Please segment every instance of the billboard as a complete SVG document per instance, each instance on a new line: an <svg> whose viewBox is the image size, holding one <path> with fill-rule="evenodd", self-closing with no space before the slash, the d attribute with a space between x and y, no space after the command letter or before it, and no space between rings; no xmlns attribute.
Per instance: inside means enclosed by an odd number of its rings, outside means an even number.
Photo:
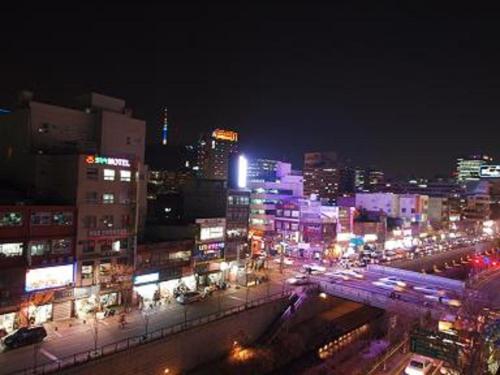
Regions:
<svg viewBox="0 0 500 375"><path fill-rule="evenodd" d="M26 276L25 291L28 292L53 288L66 286L74 282L74 264L70 264L66 265L31 269L28 270Z"/></svg>
<svg viewBox="0 0 500 375"><path fill-rule="evenodd" d="M500 165L484 165L480 167L480 172L479 174L481 178L500 178Z"/></svg>

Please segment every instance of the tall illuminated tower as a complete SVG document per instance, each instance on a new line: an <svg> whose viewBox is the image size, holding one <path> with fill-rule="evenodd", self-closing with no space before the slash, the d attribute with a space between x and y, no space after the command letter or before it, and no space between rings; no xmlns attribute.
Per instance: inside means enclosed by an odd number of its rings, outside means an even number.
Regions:
<svg viewBox="0 0 500 375"><path fill-rule="evenodd" d="M162 145L167 145L168 141L168 124L167 107L165 107L164 110L163 124L162 131Z"/></svg>

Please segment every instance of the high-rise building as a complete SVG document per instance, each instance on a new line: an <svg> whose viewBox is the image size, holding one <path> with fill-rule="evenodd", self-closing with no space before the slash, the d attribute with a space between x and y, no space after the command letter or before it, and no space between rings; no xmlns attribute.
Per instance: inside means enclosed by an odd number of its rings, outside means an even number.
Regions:
<svg viewBox="0 0 500 375"><path fill-rule="evenodd" d="M384 172L380 170L376 169L369 169L366 174L365 181L365 190L372 191L374 191L377 187L384 183Z"/></svg>
<svg viewBox="0 0 500 375"><path fill-rule="evenodd" d="M339 185L340 175L336 152L314 152L312 153L306 153L304 160L304 194L307 197L313 194L320 198L328 200L329 203L334 203L339 191Z"/></svg>
<svg viewBox="0 0 500 375"><path fill-rule="evenodd" d="M211 134L202 136L196 145L196 164L190 167L196 171L199 176L208 179L216 179L227 180L228 176L229 161L232 156L237 153L238 147L238 133L234 131L221 129L215 129Z"/></svg>
<svg viewBox="0 0 500 375"><path fill-rule="evenodd" d="M489 164L493 161L493 158L487 155L483 154L478 154L476 155L471 155L467 157L462 157L457 159L457 165L456 174L457 182L462 183L469 181L478 181L480 178L480 172L481 166Z"/></svg>
<svg viewBox="0 0 500 375"><path fill-rule="evenodd" d="M70 299L73 306L72 311L81 316L98 304L105 306L130 302L132 288L130 284L135 258L137 238L145 220L146 202L146 187L144 161L145 135L145 121L134 118L123 100L93 93L80 98L74 108L34 101L32 93L25 93L19 106L15 111L0 118L0 153L7 156L0 159L1 177L46 200L76 207L75 265L74 280L75 292ZM39 283L49 282L52 276L49 272L34 271L40 278Z"/></svg>

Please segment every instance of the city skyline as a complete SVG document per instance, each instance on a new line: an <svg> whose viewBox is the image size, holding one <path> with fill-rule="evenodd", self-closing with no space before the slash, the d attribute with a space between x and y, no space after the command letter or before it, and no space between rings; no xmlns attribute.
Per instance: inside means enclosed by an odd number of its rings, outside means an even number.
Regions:
<svg viewBox="0 0 500 375"><path fill-rule="evenodd" d="M288 160L301 168L304 152L334 150L357 164L378 167L393 175L420 175L428 177L453 171L457 156L484 151L498 160L496 120L500 114L494 103L500 78L494 69L500 57L492 47L498 33L494 12L459 7L426 9L422 6L361 11L349 6L339 5L304 7L299 4L233 7L218 4L193 8L177 5L145 5L138 8L130 3L119 8L102 5L97 13L85 7L33 8L32 21L21 29L15 26L23 14L14 6L8 7L6 21L1 27L5 40L5 58L0 62L4 75L0 107L13 108L17 90L32 89L38 99L59 102L88 91L94 91L125 98L137 111L137 116L146 119L149 145L159 137L162 111L166 104L169 108L169 142L189 143L201 132L219 127L233 129L241 134L242 150L258 156Z"/></svg>

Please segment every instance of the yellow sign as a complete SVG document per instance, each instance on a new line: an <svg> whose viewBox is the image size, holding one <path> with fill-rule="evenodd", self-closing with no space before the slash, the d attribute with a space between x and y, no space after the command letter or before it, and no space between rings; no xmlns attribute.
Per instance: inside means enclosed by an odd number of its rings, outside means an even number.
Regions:
<svg viewBox="0 0 500 375"><path fill-rule="evenodd" d="M233 142L237 142L238 140L238 133L233 131L221 129L215 129L212 134L213 138L220 140L224 140Z"/></svg>

